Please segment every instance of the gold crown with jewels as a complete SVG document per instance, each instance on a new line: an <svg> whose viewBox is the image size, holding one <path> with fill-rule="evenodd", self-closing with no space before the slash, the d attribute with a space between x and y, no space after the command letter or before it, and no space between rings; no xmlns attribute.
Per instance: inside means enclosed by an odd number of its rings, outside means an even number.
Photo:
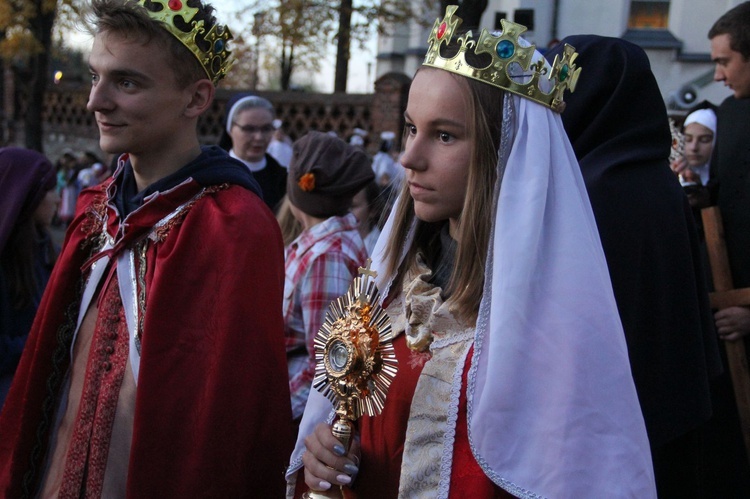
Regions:
<svg viewBox="0 0 750 499"><path fill-rule="evenodd" d="M196 57L211 81L216 84L225 76L234 62L231 52L227 50L228 41L233 38L229 29L222 25L216 24L206 31L204 20L194 20L199 9L187 5L187 0L138 0L134 3L144 8L150 18L159 22L189 50ZM179 26L175 21L179 18Z"/></svg>
<svg viewBox="0 0 750 499"><path fill-rule="evenodd" d="M457 55L447 59L440 55L440 46L449 44L462 21L459 17L454 16L458 6L451 5L446 8L445 18L436 20L428 40L429 46L423 65L438 68L486 83L542 104L557 112L564 110L563 93L566 89L574 91L581 69L576 66L575 61L578 55L572 46L565 44L562 56L557 56L550 67L543 58L532 64L532 57L535 51L535 45L523 46L519 45L519 36L528 29L524 26L501 19L502 31L499 35L490 34L486 29L482 29L478 40L474 40L471 30L456 39L460 45ZM493 60L485 67L474 67L465 60L465 52L470 49L476 54L489 54ZM539 87L541 79L548 79L548 92Z"/></svg>

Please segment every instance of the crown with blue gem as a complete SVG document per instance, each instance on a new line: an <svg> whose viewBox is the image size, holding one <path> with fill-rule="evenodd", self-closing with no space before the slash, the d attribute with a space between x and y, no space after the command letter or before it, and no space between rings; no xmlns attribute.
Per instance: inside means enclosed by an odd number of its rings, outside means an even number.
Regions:
<svg viewBox="0 0 750 499"><path fill-rule="evenodd" d="M228 41L233 37L229 29L222 25L216 24L206 31L204 20L194 20L199 9L187 5L187 0L136 0L136 4L144 8L150 18L157 21L183 44L196 57L211 81L216 84L225 76L234 62L231 52L227 50ZM174 21L179 18L179 24Z"/></svg>
<svg viewBox="0 0 750 499"><path fill-rule="evenodd" d="M578 55L573 47L566 44L561 56L556 56L551 68L543 58L532 64L532 58L535 51L535 45L523 46L519 43L519 36L528 29L520 24L502 20L502 32L497 35L489 33L486 29L482 29L479 39L475 41L470 30L456 39L460 46L457 55L447 59L440 55L441 45L448 45L462 22L455 14L457 6L451 5L446 8L445 18L436 20L428 40L429 46L423 65L438 68L486 83L542 104L557 112L564 110L563 93L566 89L574 91L581 69L574 64ZM493 60L485 67L474 67L465 60L465 52L470 49L476 54L489 54Z"/></svg>

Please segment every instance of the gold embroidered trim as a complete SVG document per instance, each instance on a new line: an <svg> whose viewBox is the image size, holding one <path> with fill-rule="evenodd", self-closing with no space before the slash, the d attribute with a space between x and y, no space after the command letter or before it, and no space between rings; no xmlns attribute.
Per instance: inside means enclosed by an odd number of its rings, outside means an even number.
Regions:
<svg viewBox="0 0 750 499"><path fill-rule="evenodd" d="M141 341L143 329L143 325L146 309L146 276L147 264L146 253L149 239L145 238L138 242L136 246L135 251L138 257L137 281L138 311L138 316L135 334L135 343L139 356L141 352Z"/></svg>
<svg viewBox="0 0 750 499"><path fill-rule="evenodd" d="M214 193L229 188L229 184L225 183L223 184L207 187L186 203L177 208L177 210L157 223L149 235L149 238L157 244L165 240L171 230L182 223L186 215L197 201L206 195Z"/></svg>
<svg viewBox="0 0 750 499"><path fill-rule="evenodd" d="M91 243L95 249L99 249L104 246L108 237L106 230L106 221L107 199L105 187L101 186L101 193L96 196L93 202L86 208L84 221L82 222L80 230L84 233L85 237L81 244L82 249Z"/></svg>

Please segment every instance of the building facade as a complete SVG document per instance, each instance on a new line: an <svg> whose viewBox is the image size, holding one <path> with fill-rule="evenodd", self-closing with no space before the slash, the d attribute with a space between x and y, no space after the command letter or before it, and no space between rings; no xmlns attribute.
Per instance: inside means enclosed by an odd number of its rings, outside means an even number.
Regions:
<svg viewBox="0 0 750 499"><path fill-rule="evenodd" d="M714 66L710 58L710 44L706 34L715 20L743 0L598 0L594 2L587 0L490 0L482 17L481 26L490 30L498 29L502 18L527 26L529 30L523 35L542 51L567 36L577 34L593 34L623 38L641 46L647 53L665 101L670 109L680 110L704 100L718 104L732 92L713 80ZM421 63L426 51L426 41L433 22L440 14L434 11L422 13L423 22L412 21L407 24L389 27L389 35L379 37L376 71L377 77L394 72L412 76Z"/></svg>

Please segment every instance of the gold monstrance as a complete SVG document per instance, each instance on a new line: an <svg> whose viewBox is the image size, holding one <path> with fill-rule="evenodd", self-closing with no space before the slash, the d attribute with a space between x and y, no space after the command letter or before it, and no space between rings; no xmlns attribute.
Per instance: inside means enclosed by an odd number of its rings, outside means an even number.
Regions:
<svg viewBox="0 0 750 499"><path fill-rule="evenodd" d="M346 294L331 303L324 322L314 340L316 364L316 371L312 386L326 396L335 405L336 419L330 431L348 451L353 429L353 422L362 415L376 416L382 411L388 389L397 371L397 361L392 343L393 335L389 317L379 304L379 292L373 279L378 274L370 269L370 259L366 268L359 267L359 276L354 279ZM311 492L305 497L341 497L341 491L332 489L324 493Z"/></svg>

